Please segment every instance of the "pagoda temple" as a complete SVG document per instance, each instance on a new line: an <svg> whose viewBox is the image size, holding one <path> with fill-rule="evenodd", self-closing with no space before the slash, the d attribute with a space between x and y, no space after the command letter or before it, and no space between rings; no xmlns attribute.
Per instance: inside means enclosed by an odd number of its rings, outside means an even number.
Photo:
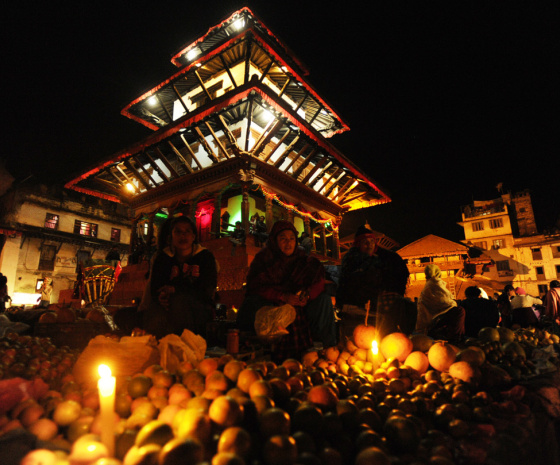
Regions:
<svg viewBox="0 0 560 465"><path fill-rule="evenodd" d="M150 244L162 222L169 216L183 214L195 219L200 241L216 255L222 271L219 280L219 290L241 290L246 270L257 249L252 240L249 220L256 214L264 217L268 229L277 219L289 219L300 232L305 230L313 239L315 254L335 264L340 260L339 226L345 212L390 202L389 196L362 171L327 140L349 129L340 117L307 81L308 71L300 60L247 8L242 8L212 28L203 36L178 51L172 58L177 72L128 104L121 113L153 130L152 134L130 147L115 154L66 184L66 188L128 205L133 216L132 247L139 242ZM246 232L246 243L233 254L227 236L236 222Z"/></svg>

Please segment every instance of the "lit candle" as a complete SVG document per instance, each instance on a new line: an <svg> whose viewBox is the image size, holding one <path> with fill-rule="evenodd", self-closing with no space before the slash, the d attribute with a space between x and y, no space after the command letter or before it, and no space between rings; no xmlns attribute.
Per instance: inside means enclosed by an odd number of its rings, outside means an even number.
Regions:
<svg viewBox="0 0 560 465"><path fill-rule="evenodd" d="M98 369L100 377L98 384L98 389L100 401L100 415L101 437L101 441L107 448L112 456L114 455L115 429L114 407L115 403L115 393L116 379L113 375L112 377L110 368L106 365L101 364Z"/></svg>
<svg viewBox="0 0 560 465"><path fill-rule="evenodd" d="M377 370L379 366L378 351L378 344L375 338L372 342L372 361L373 368L372 370L374 374L376 370Z"/></svg>

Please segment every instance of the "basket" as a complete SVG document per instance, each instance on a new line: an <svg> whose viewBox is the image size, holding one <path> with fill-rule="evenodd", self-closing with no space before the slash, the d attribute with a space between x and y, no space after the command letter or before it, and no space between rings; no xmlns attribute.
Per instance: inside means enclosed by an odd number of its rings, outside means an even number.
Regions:
<svg viewBox="0 0 560 465"><path fill-rule="evenodd" d="M98 335L110 332L110 328L104 323L97 323L87 320L82 322L68 323L36 323L34 330L34 336L47 337L51 339L52 343L59 347L63 346L67 346L73 349L83 349L88 345L89 341Z"/></svg>

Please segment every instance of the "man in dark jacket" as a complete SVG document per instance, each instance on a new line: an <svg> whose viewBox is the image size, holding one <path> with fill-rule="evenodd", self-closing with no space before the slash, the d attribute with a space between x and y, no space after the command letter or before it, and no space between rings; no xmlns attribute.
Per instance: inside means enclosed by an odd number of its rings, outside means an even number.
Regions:
<svg viewBox="0 0 560 465"><path fill-rule="evenodd" d="M471 286L464 290L466 299L461 302L461 306L465 309L465 337L476 337L480 329L484 327L496 327L500 320L500 315L496 304L490 300L481 297L481 289L475 286Z"/></svg>

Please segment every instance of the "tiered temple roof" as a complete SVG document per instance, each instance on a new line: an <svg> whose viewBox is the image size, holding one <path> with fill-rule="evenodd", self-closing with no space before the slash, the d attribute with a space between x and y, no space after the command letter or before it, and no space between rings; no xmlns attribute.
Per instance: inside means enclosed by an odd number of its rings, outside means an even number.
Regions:
<svg viewBox="0 0 560 465"><path fill-rule="evenodd" d="M241 180L247 180L267 193L299 206L299 211L312 212L319 219L339 217L346 211L389 202L390 197L359 168L329 143L327 138L349 129L328 103L320 97L306 80L307 70L288 48L269 31L247 7L236 12L173 56L172 61L179 69L176 73L134 100L122 110L122 114L156 131L134 145L113 155L67 183L66 187L110 200L129 203L136 211L152 210L189 193L193 198L219 192Z"/></svg>

